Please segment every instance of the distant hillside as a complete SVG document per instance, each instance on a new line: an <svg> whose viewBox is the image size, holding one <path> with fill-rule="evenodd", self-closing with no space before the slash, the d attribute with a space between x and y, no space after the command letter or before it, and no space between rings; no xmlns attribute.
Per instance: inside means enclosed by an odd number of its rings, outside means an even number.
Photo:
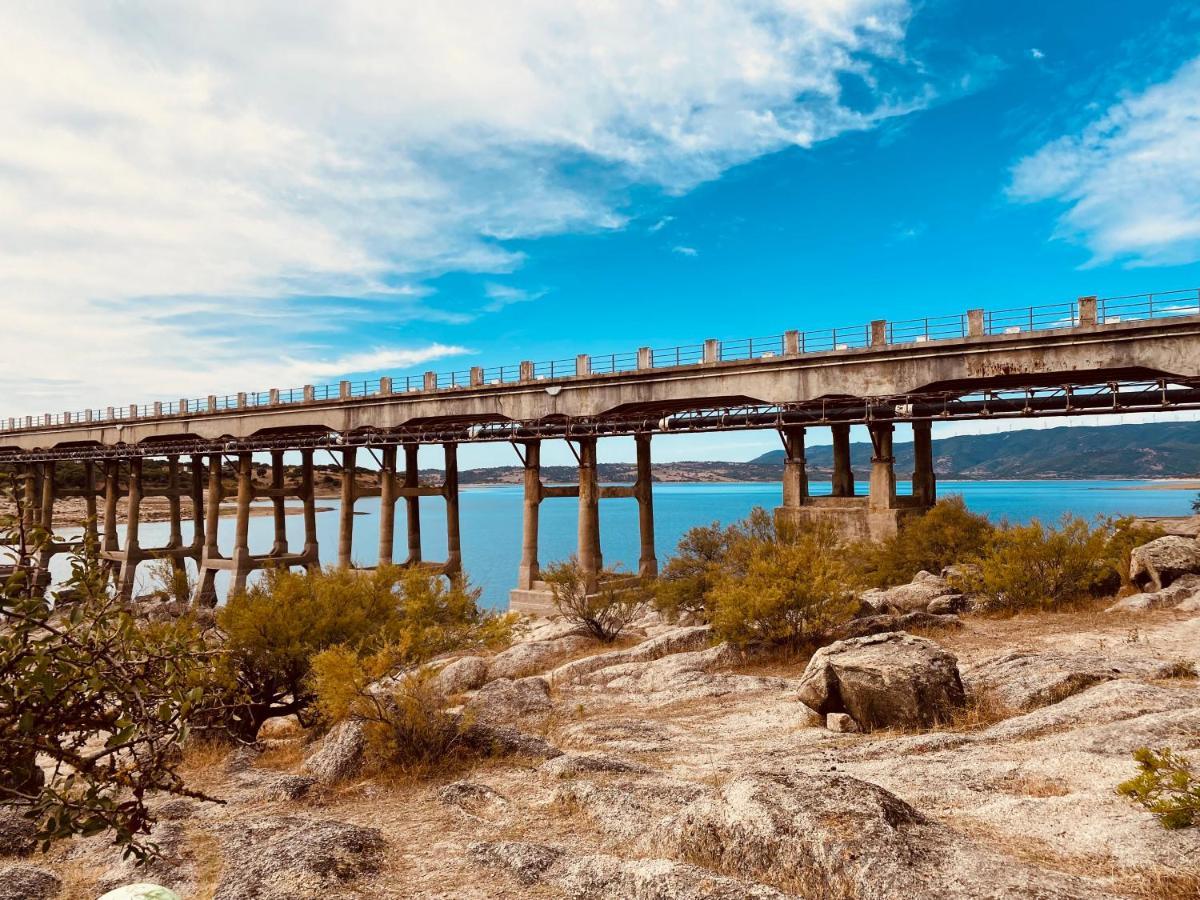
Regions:
<svg viewBox="0 0 1200 900"><path fill-rule="evenodd" d="M941 476L968 479L1104 478L1156 478L1200 476L1200 422L1164 422L1152 424L1048 428L982 435L957 436L934 440L935 471ZM825 474L832 471L832 448L826 445L808 447L807 456L810 473ZM896 470L901 478L913 469L912 443L895 444ZM851 446L852 465L856 472L868 472L870 464L870 443L856 443ZM752 465L779 467L784 460L783 450L775 450L750 461Z"/></svg>

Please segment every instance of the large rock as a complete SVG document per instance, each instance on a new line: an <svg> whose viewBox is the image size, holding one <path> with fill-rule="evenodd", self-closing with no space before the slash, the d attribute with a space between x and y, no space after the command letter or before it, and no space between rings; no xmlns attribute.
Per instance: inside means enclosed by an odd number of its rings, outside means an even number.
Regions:
<svg viewBox="0 0 1200 900"><path fill-rule="evenodd" d="M1179 670L1180 661L1138 657L1116 658L1111 654L1015 651L997 657L967 670L963 676L974 695L990 694L990 699L1013 712L1020 712L1060 702L1097 684L1120 678L1143 678L1150 679L1170 677Z"/></svg>
<svg viewBox="0 0 1200 900"><path fill-rule="evenodd" d="M573 900L787 900L788 896L771 887L720 874L695 865L664 859L627 859L601 854L596 854L574 859L556 881Z"/></svg>
<svg viewBox="0 0 1200 900"><path fill-rule="evenodd" d="M58 896L62 887L61 880L53 873L45 869L30 865L16 864L0 866L0 900L49 900Z"/></svg>
<svg viewBox="0 0 1200 900"><path fill-rule="evenodd" d="M432 679L432 687L442 694L449 696L477 689L487 681L489 669L489 661L477 656L467 656L452 661L439 670Z"/></svg>
<svg viewBox="0 0 1200 900"><path fill-rule="evenodd" d="M330 896L336 889L353 882L361 876L377 871L382 861L385 843L380 830L337 821L292 817L277 817L268 819L235 822L221 827L219 832L224 860L213 900L317 900Z"/></svg>
<svg viewBox="0 0 1200 900"><path fill-rule="evenodd" d="M330 784L356 777L362 770L365 752L365 728L362 722L357 720L348 720L335 726L318 744L305 760L302 768L323 783Z"/></svg>
<svg viewBox="0 0 1200 900"><path fill-rule="evenodd" d="M552 708L549 685L545 678L534 676L514 680L503 678L491 681L478 691L467 705L467 712L480 722L501 723L547 714Z"/></svg>
<svg viewBox="0 0 1200 900"><path fill-rule="evenodd" d="M460 736L464 745L475 752L487 756L499 756L514 755L545 759L552 759L562 755L562 751L552 745L543 738L523 732L511 726L484 722L475 722L467 727Z"/></svg>
<svg viewBox="0 0 1200 900"><path fill-rule="evenodd" d="M669 655L700 650L707 646L711 637L711 625L672 628L651 639L642 642L630 648L601 653L568 662L551 671L547 676L552 683L575 681L593 672L621 664L653 661Z"/></svg>
<svg viewBox="0 0 1200 900"><path fill-rule="evenodd" d="M927 727L948 721L966 700L955 656L931 641L902 632L895 632L836 642L818 651L811 660L800 682L799 699L820 715L846 711L865 730L888 727Z"/></svg>
<svg viewBox="0 0 1200 900"><path fill-rule="evenodd" d="M883 614L854 618L835 627L829 634L834 640L844 640L889 632L906 631L913 629L935 630L962 628L962 621L957 615L945 614L935 614L919 611L902 614Z"/></svg>
<svg viewBox="0 0 1200 900"><path fill-rule="evenodd" d="M1191 573L1200 573L1200 546L1195 539L1174 535L1167 535L1134 549L1131 554L1130 577L1132 582L1142 590L1158 591L1169 586L1182 576Z"/></svg>
<svg viewBox="0 0 1200 900"><path fill-rule="evenodd" d="M16 809L0 807L0 856L23 856L32 852L37 846L36 834L38 826L31 820L26 818Z"/></svg>
<svg viewBox="0 0 1200 900"><path fill-rule="evenodd" d="M1083 890L1078 882L1007 859L971 845L882 787L842 774L787 772L745 772L726 785L720 797L701 799L652 829L653 849L731 875L786 884L797 896L883 900L897 897L920 898L1038 897L1043 900L1106 896Z"/></svg>
<svg viewBox="0 0 1200 900"><path fill-rule="evenodd" d="M470 858L477 864L486 868L506 872L522 884L527 886L535 884L542 879L548 869L556 863L564 853L560 850L546 845L511 841L489 841L472 844L468 851Z"/></svg>
<svg viewBox="0 0 1200 900"><path fill-rule="evenodd" d="M564 658L596 645L595 638L581 634L571 633L564 636L548 640L537 640L518 643L490 658L487 679L516 679L543 672Z"/></svg>
<svg viewBox="0 0 1200 900"><path fill-rule="evenodd" d="M1177 607L1200 596L1200 575L1189 573L1176 578L1169 586L1156 591L1143 592L1122 598L1107 608L1105 612L1142 612L1156 608Z"/></svg>
<svg viewBox="0 0 1200 900"><path fill-rule="evenodd" d="M875 589L867 591L860 596L860 601L877 613L904 613L916 611L925 611L933 601L948 598L957 598L961 594L946 579L928 572L923 571L918 573L910 584L883 589Z"/></svg>

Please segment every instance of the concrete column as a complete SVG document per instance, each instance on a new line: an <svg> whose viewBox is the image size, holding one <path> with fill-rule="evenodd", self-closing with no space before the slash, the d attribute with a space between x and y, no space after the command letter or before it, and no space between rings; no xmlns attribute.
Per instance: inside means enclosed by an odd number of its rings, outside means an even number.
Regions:
<svg viewBox="0 0 1200 900"><path fill-rule="evenodd" d="M101 550L108 552L115 552L119 549L117 537L117 508L119 496L119 463L116 459L104 460L105 496L103 536Z"/></svg>
<svg viewBox="0 0 1200 900"><path fill-rule="evenodd" d="M412 565L422 562L422 548L420 518L420 498L409 492L405 497L406 505L408 552L406 564ZM405 456L404 488L415 490L419 485L419 444L406 444L404 448Z"/></svg>
<svg viewBox="0 0 1200 900"><path fill-rule="evenodd" d="M382 449L382 464L379 472L380 494L380 542L378 554L378 566L392 566L394 557L394 532L396 504L396 480L397 446L387 446Z"/></svg>
<svg viewBox="0 0 1200 900"><path fill-rule="evenodd" d="M44 541L39 549L38 560L38 578L34 587L41 584L42 573L48 572L51 559L54 554L53 527L53 512L55 500L55 485L56 463L49 461L42 465L42 479L39 517L43 529L45 529Z"/></svg>
<svg viewBox="0 0 1200 900"><path fill-rule="evenodd" d="M314 452L310 449L302 449L301 454L301 498L303 505L303 513L305 537L304 552L309 570L319 569L319 547L316 524L315 493L313 460Z"/></svg>
<svg viewBox="0 0 1200 900"><path fill-rule="evenodd" d="M653 352L651 347L643 347L638 349L637 354L637 369L641 370L645 370L653 368Z"/></svg>
<svg viewBox="0 0 1200 900"><path fill-rule="evenodd" d="M534 380L534 362L526 360L519 363L519 381L524 382L529 382Z"/></svg>
<svg viewBox="0 0 1200 900"><path fill-rule="evenodd" d="M576 376L586 376L591 374L591 356L586 354L581 354L576 356Z"/></svg>
<svg viewBox="0 0 1200 900"><path fill-rule="evenodd" d="M851 464L850 443L850 426L845 424L836 424L831 427L833 442L833 462L832 495L839 497L853 497L855 492L854 476Z"/></svg>
<svg viewBox="0 0 1200 900"><path fill-rule="evenodd" d="M424 372L424 390L429 391L437 391L437 373L432 371Z"/></svg>
<svg viewBox="0 0 1200 900"><path fill-rule="evenodd" d="M597 437L583 437L577 439L579 450L578 538L577 553L579 564L593 589L596 577L603 567L600 539L599 504L599 489L597 475Z"/></svg>
<svg viewBox="0 0 1200 900"><path fill-rule="evenodd" d="M91 550L99 550L98 529L97 488L95 478L95 462L87 459L83 464L85 488L85 536Z"/></svg>
<svg viewBox="0 0 1200 900"><path fill-rule="evenodd" d="M637 478L634 491L639 507L639 523L640 551L638 571L640 576L645 579L657 578L658 570L655 548L652 477L651 434L647 432L635 434L635 442L637 466Z"/></svg>
<svg viewBox="0 0 1200 900"><path fill-rule="evenodd" d="M801 426L785 426L782 433L785 445L785 460L783 478L783 507L797 508L803 505L808 496L808 486L805 451L805 429Z"/></svg>
<svg viewBox="0 0 1200 900"><path fill-rule="evenodd" d="M141 555L139 542L140 504L142 496L142 458L134 457L129 462L129 477L127 523L124 558L119 569L118 593L121 598L127 600L132 598L135 582L136 569Z"/></svg>
<svg viewBox="0 0 1200 900"><path fill-rule="evenodd" d="M245 590L248 575L251 569L250 551L248 537L251 503L254 498L252 453L247 452L238 453L237 470L237 507L235 525L235 542L232 556L233 564L233 573L230 589L231 594L238 594Z"/></svg>
<svg viewBox="0 0 1200 900"><path fill-rule="evenodd" d="M522 556L519 568L517 585L518 589L529 590L539 578L538 545L539 514L542 495L542 487L540 475L540 441L532 440L524 443L525 452Z"/></svg>
<svg viewBox="0 0 1200 900"><path fill-rule="evenodd" d="M931 507L936 503L936 479L933 462L931 431L932 422L928 420L921 420L912 422L914 442L914 471L912 477L913 495L918 498L922 506Z"/></svg>
<svg viewBox="0 0 1200 900"><path fill-rule="evenodd" d="M22 523L27 534L40 526L39 477L39 470L37 464L29 463L24 466L24 479L22 509Z"/></svg>
<svg viewBox="0 0 1200 900"><path fill-rule="evenodd" d="M790 356L798 355L800 352L800 332L796 330L790 330L784 333L783 350L784 354Z"/></svg>
<svg viewBox="0 0 1200 900"><path fill-rule="evenodd" d="M870 328L870 346L875 347L885 346L887 343L887 324L886 320L872 320Z"/></svg>
<svg viewBox="0 0 1200 900"><path fill-rule="evenodd" d="M211 607L217 604L215 581L217 570L210 565L212 561L221 558L218 544L220 511L220 507L223 495L222 476L222 456L218 453L212 453L208 460L208 486L205 510L206 521L204 532L204 541L193 599L193 604Z"/></svg>
<svg viewBox="0 0 1200 900"><path fill-rule="evenodd" d="M708 363L720 361L720 341L715 339L709 339L704 341L703 350L703 362Z"/></svg>
<svg viewBox="0 0 1200 900"><path fill-rule="evenodd" d="M356 497L355 473L357 448L348 447L343 450L341 481L338 557L338 567L344 569L352 567L352 553L354 522L354 505Z"/></svg>
<svg viewBox="0 0 1200 900"><path fill-rule="evenodd" d="M282 556L288 553L288 545L286 529L286 498L284 494L284 450L271 450L271 478L273 513L274 535L273 544L269 555L276 556Z"/></svg>
<svg viewBox="0 0 1200 900"><path fill-rule="evenodd" d="M873 449L868 506L872 509L893 509L896 505L896 483L894 467L893 442L894 425L890 422L878 422L869 425Z"/></svg>
<svg viewBox="0 0 1200 900"><path fill-rule="evenodd" d="M205 543L204 478L204 458L199 454L194 454L191 459L190 470L190 496L192 507L193 534L191 547L192 553L198 565L202 556Z"/></svg>
<svg viewBox="0 0 1200 900"><path fill-rule="evenodd" d="M972 309L967 311L967 330L968 336L974 337L983 336L984 332L984 310L980 309Z"/></svg>
<svg viewBox="0 0 1200 900"><path fill-rule="evenodd" d="M484 382L484 376L483 367L475 366L470 368L469 381L471 386L481 386Z"/></svg>
<svg viewBox="0 0 1200 900"><path fill-rule="evenodd" d="M1096 296L1087 296L1078 298L1078 325L1082 327L1088 327L1098 325L1098 317L1097 313L1098 299Z"/></svg>
<svg viewBox="0 0 1200 900"><path fill-rule="evenodd" d="M380 378L379 389L379 394L384 395L389 395L393 393L393 381L391 377L384 376Z"/></svg>
<svg viewBox="0 0 1200 900"><path fill-rule="evenodd" d="M455 577L462 571L462 561L460 531L459 482L457 456L457 444L447 442L444 446L445 462L445 473L443 490L446 507L447 535L447 554L445 572L448 576Z"/></svg>
<svg viewBox="0 0 1200 900"><path fill-rule="evenodd" d="M169 535L166 547L176 549L182 547L181 512L181 505L179 493L179 469L177 456L169 456L168 461L168 470L167 493L169 524Z"/></svg>

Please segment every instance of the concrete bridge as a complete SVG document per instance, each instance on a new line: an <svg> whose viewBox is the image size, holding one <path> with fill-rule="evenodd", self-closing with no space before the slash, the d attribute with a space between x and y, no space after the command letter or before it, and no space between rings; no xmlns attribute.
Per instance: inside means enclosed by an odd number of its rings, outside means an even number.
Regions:
<svg viewBox="0 0 1200 900"><path fill-rule="evenodd" d="M1189 290L995 311L971 310L959 315L726 341L487 369L257 392L0 419L0 463L20 472L25 524L49 526L56 498L67 495L55 475L58 460L82 460L89 523L124 593L132 592L137 566L147 559L194 560L198 568L197 598L212 601L216 572L231 571L233 590L243 587L249 572L269 566L319 566L313 487L313 455L322 449L342 459L341 518L337 563L349 567L359 452L370 453L379 469L381 504L380 562L394 561L394 507L403 498L408 510L408 565L422 565L419 499L439 495L447 504L449 558L433 565L450 576L461 570L456 447L463 442L512 441L525 466L524 540L513 608L537 608L548 597L539 579L538 512L542 500L569 495L579 500L578 557L589 574L601 571L599 499L624 496L639 502L641 535L640 575L655 575L650 446L654 433L769 428L779 430L786 452L780 515L803 521L830 518L852 536L882 538L936 501L931 425L950 420L1200 409L1200 291ZM612 434L636 437L638 477L634 486L600 486L596 476L596 441ZM831 427L835 466L832 497L810 497L805 472L805 428ZM565 438L576 454L580 479L572 486L544 486L540 472L540 443ZM143 548L138 540L140 500L155 494L169 498L172 537L164 547ZM237 487L234 553L227 559L216 547L225 458L232 458ZM912 496L897 496L892 443L896 423L911 424L916 458ZM849 463L850 425L866 424L875 448L868 492L857 496ZM269 552L252 554L247 542L250 503L264 497L274 503L275 541ZM436 487L417 483L417 449L436 442L445 448L445 480ZM288 548L283 505L290 496L303 503L306 536L302 548ZM254 453L270 454L273 477L270 488L255 487L252 475ZM142 460L166 458L166 484L144 485ZM283 454L300 452L302 483L284 487ZM184 546L179 511L184 496L192 499L195 537ZM127 497L129 508L124 547L117 542L117 501ZM68 547L51 544L38 564Z"/></svg>

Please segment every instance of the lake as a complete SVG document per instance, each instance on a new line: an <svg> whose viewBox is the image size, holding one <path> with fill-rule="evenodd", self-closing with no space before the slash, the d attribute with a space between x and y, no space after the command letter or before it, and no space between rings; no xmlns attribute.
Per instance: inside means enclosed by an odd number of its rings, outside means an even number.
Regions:
<svg viewBox="0 0 1200 900"><path fill-rule="evenodd" d="M1129 481L1044 481L940 482L939 497L961 494L971 510L1012 521L1053 520L1068 512L1090 519L1098 515L1188 515L1195 489L1169 486L1167 482ZM518 486L492 486L461 489L461 539L464 565L472 581L483 590L482 602L492 608L505 608L519 562L522 520L522 488ZM774 507L781 501L780 483L670 483L654 485L657 553L661 564L688 528L717 521L728 524L747 515L755 506ZM602 548L606 565L622 564L626 569L636 568L638 550L637 505L632 499L601 500ZM542 564L566 557L575 550L576 506L574 499L548 499L541 506L540 557ZM356 504L354 556L357 565L373 565L377 559L379 498L362 498ZM438 560L445 557L444 507L440 498L422 498L421 511L425 559ZM324 561L331 562L336 554L339 501L322 498L317 505L332 508L316 517ZM250 519L250 545L253 552L267 552L273 540L273 520L262 516ZM148 523L141 525L141 544L149 548L167 542L167 523ZM303 545L302 517L290 514L287 533L294 548ZM397 559L405 555L404 502L397 504ZM233 523L223 519L219 543L225 553L232 551ZM829 483L814 482L809 486L814 495L830 493ZM68 560L59 557L55 565L56 578L68 572ZM190 522L184 522L184 540L190 540ZM900 482L899 493L909 493L909 484Z"/></svg>

